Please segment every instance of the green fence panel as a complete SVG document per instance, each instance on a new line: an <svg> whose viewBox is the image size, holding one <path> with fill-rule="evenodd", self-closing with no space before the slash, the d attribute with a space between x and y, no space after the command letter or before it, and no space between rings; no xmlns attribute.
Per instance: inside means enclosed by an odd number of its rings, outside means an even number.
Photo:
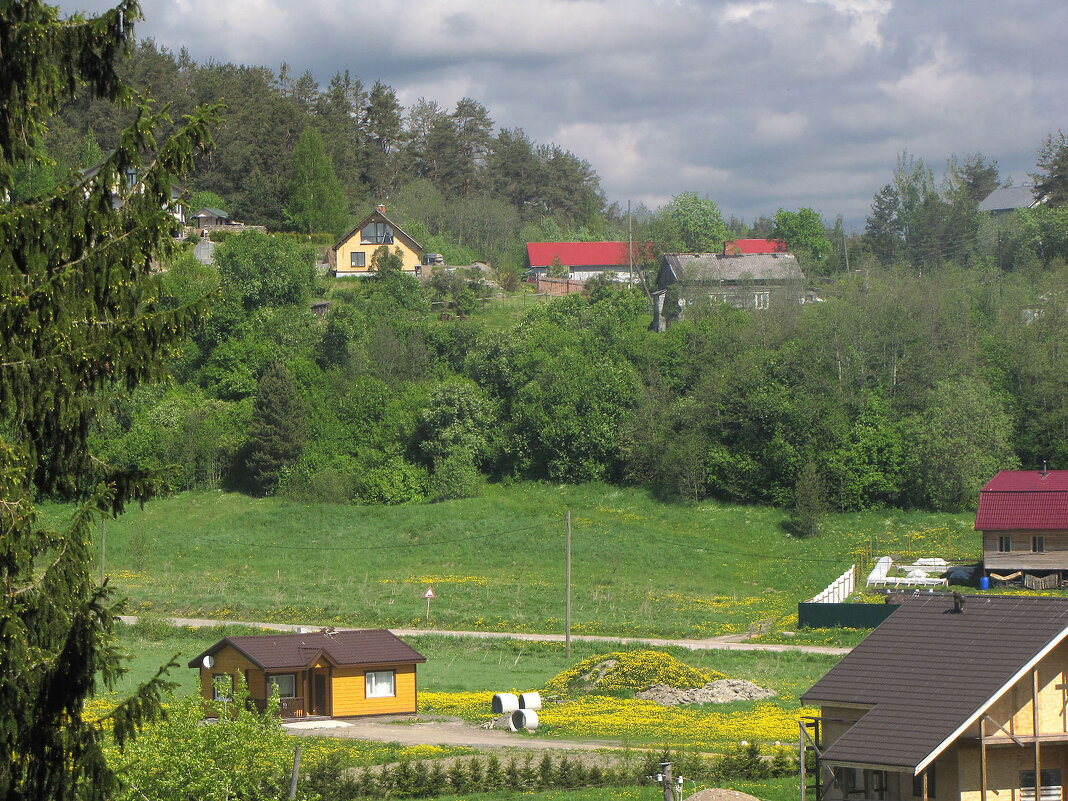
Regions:
<svg viewBox="0 0 1068 801"><path fill-rule="evenodd" d="M861 629L874 628L881 624L892 612L898 608L899 604L865 604L800 602L798 606L798 619L800 628L852 628Z"/></svg>

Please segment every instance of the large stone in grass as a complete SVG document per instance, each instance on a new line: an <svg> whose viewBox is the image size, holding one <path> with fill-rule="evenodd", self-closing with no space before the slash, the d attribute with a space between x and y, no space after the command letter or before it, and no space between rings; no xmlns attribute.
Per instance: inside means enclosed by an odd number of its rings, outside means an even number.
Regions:
<svg viewBox="0 0 1068 801"><path fill-rule="evenodd" d="M635 697L644 700L648 700L664 705L674 705L720 703L726 703L742 700L760 700L776 696L777 692L768 688L763 688L750 681L735 679L720 679L706 684L699 688L689 689L675 688L665 684L656 684L643 691L636 693Z"/></svg>

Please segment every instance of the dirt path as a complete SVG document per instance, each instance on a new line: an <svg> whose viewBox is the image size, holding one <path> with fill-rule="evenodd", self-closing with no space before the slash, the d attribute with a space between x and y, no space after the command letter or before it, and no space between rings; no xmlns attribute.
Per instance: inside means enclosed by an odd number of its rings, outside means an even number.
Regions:
<svg viewBox="0 0 1068 801"><path fill-rule="evenodd" d="M851 649L843 647L742 642L745 635L731 635L702 639L677 639L584 635L572 635L572 641L580 641L631 644L640 644L663 647L673 646L697 650L725 650L787 652L793 651L818 654L841 655L848 653ZM444 630L430 629L397 629L390 630L399 636L417 636L430 635L492 639L513 639L533 641L565 642L564 634ZM167 619L175 626L206 627L225 625L237 625L291 632L302 629L317 631L320 627L307 625L176 617ZM130 624L136 623L137 616L120 616L121 621Z"/></svg>
<svg viewBox="0 0 1068 801"><path fill-rule="evenodd" d="M410 745L431 745L464 746L478 749L491 748L516 748L541 751L549 750L588 751L623 748L623 742L615 740L599 740L577 741L531 736L526 734L496 729L487 729L465 722L458 718L435 716L385 716L381 717L288 724L284 727L293 735L359 739Z"/></svg>

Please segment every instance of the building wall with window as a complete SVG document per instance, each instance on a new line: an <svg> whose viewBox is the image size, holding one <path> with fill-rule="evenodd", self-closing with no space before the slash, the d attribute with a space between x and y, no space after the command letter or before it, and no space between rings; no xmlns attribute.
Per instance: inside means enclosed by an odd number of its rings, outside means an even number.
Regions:
<svg viewBox="0 0 1068 801"><path fill-rule="evenodd" d="M201 693L204 698L210 700L214 697L214 677L220 675L229 675L232 681L236 683L238 675L243 676L246 681L250 697L255 698L265 698L265 680L264 673L248 659L232 647L224 647L214 657L214 665L210 668L200 666L200 679Z"/></svg>
<svg viewBox="0 0 1068 801"><path fill-rule="evenodd" d="M1056 531L1019 530L1015 531L996 531L983 533L983 544L984 566L986 570L1001 573L1018 570L1052 571L1068 569L1068 532Z"/></svg>
<svg viewBox="0 0 1068 801"><path fill-rule="evenodd" d="M384 207L379 207L333 246L335 273L338 277L350 276L359 277L373 275L372 259L376 250L384 245L393 253L399 249L401 255L403 272L415 273L420 266L424 252L422 246L408 235L384 215Z"/></svg>
<svg viewBox="0 0 1068 801"><path fill-rule="evenodd" d="M372 668L348 667L336 667L333 672L333 715L338 717L363 715L415 713L417 700L416 685L416 669L413 664L390 666L376 666ZM388 695L388 681L380 674L391 673L393 677L393 693ZM368 672L376 675L369 679Z"/></svg>

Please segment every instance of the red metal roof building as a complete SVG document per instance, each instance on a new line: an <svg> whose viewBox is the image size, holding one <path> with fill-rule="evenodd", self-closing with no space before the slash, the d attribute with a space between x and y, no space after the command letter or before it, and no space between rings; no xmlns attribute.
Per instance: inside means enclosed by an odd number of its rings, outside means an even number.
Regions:
<svg viewBox="0 0 1068 801"><path fill-rule="evenodd" d="M617 280L630 271L630 252L628 242L533 242L527 244L527 262L531 270L543 274L556 262L567 270L572 280L583 281L600 274L614 273ZM651 244L633 243L635 261L648 261L652 256ZM645 258L640 254L644 246Z"/></svg>
<svg viewBox="0 0 1068 801"><path fill-rule="evenodd" d="M1057 586L1068 571L1068 471L1001 471L981 489L974 529L983 532L984 571L994 579L1021 580L1032 585Z"/></svg>

